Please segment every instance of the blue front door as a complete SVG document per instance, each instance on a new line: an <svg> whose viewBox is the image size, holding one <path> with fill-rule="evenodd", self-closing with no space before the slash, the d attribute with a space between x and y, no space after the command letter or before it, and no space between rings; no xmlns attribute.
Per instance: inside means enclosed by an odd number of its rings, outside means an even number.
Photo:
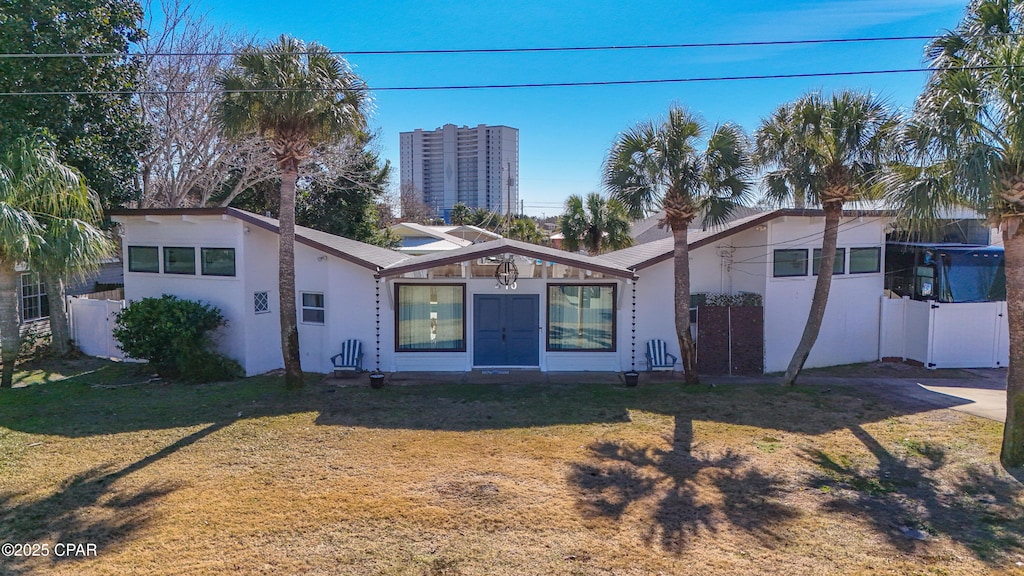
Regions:
<svg viewBox="0 0 1024 576"><path fill-rule="evenodd" d="M539 295L486 295L476 294L474 298L474 366L539 366Z"/></svg>

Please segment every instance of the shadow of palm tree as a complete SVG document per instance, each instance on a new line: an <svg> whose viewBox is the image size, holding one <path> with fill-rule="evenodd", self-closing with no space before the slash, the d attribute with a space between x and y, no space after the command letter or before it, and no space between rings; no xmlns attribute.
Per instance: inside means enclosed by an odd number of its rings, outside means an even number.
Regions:
<svg viewBox="0 0 1024 576"><path fill-rule="evenodd" d="M112 470L110 466L93 468L65 480L55 493L41 499L33 499L29 494L11 492L0 494L0 542L49 544L50 554L44 557L11 556L4 559L0 574L25 574L53 568L56 564L85 559L79 556L58 556L53 553L55 543L96 544L98 556L111 553L111 548L123 543L152 519L148 505L172 493L180 486L180 482L166 481L152 482L136 490L127 490L123 487L113 488L117 481L196 442L229 425L231 420L211 424L171 444L157 452L120 469Z"/></svg>
<svg viewBox="0 0 1024 576"><path fill-rule="evenodd" d="M831 493L838 488L832 499L824 505L827 510L864 519L874 525L898 550L913 551L935 536L944 535L967 545L980 559L991 560L1006 549L1024 546L1024 515L1013 500L1019 486L996 469L986 470L967 468L953 483L941 484L930 473L944 466L946 455L944 448L925 443L909 445L907 455L895 456L858 424L851 424L848 429L875 457L878 466L866 468L818 450L805 450L804 457L820 470L806 481L808 486Z"/></svg>
<svg viewBox="0 0 1024 576"><path fill-rule="evenodd" d="M614 442L600 442L590 445L591 461L573 464L568 481L578 489L577 508L584 517L601 517L618 521L631 506L654 506L644 540L647 545L659 545L666 551L681 553L701 532L717 532L723 524L738 528L762 541L778 541L777 528L797 516L797 511L780 501L783 483L780 479L751 467L747 459L730 451L720 456L692 453L692 421L677 415L675 433L669 440L671 449L643 449ZM722 500L720 504L711 504L702 493L712 487Z"/></svg>

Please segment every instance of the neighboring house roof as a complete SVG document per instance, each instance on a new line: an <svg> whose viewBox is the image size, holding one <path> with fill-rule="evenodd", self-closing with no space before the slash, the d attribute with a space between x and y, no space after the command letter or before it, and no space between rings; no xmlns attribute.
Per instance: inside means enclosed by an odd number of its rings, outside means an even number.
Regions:
<svg viewBox="0 0 1024 576"><path fill-rule="evenodd" d="M421 256L390 266L379 272L379 276L393 276L424 269L508 253L525 256L541 260L574 266L619 277L630 278L634 276L633 271L605 260L601 257L594 257L573 253L538 245L503 238L444 252Z"/></svg>
<svg viewBox="0 0 1024 576"><path fill-rule="evenodd" d="M450 229L451 227L430 226L409 222L403 222L391 226L390 229L402 239L399 251L418 255L451 250L472 244L470 240L446 233L442 229Z"/></svg>
<svg viewBox="0 0 1024 576"><path fill-rule="evenodd" d="M697 229L689 229L687 236L689 249L692 250L778 218L788 216L823 217L824 213L820 210L780 209L770 212L762 212L749 215L732 221L722 226L705 230ZM635 270L639 270L669 259L674 255L674 240L670 237L603 254L599 258L611 264ZM859 216L872 217L880 217L893 216L889 211L856 211L844 210L844 217Z"/></svg>
<svg viewBox="0 0 1024 576"><path fill-rule="evenodd" d="M666 226L661 228L659 224L664 217L664 212L659 212L640 220L631 223L630 234L637 244L641 244L672 237L671 230ZM766 213L765 211L754 207L736 206L729 217L726 224L752 216ZM695 219L689 226L689 230L700 230L704 228L699 219Z"/></svg>
<svg viewBox="0 0 1024 576"><path fill-rule="evenodd" d="M375 271L408 259L409 256L392 250L296 225L295 230L297 242ZM235 208L227 207L209 208L155 209L117 209L108 211L109 216L175 216L214 215L229 216L275 233L279 233L279 223L277 219L259 215Z"/></svg>
<svg viewBox="0 0 1024 576"><path fill-rule="evenodd" d="M449 235L454 236L476 243L502 238L502 235L476 226L468 225L459 225L455 226L435 226L438 230Z"/></svg>

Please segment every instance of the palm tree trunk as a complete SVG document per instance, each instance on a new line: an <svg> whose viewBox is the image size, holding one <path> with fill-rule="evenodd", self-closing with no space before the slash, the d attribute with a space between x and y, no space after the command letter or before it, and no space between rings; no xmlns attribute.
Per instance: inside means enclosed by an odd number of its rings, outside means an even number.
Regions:
<svg viewBox="0 0 1024 576"><path fill-rule="evenodd" d="M50 274L43 274L42 279L45 284L49 301L49 318L51 337L51 351L58 357L65 357L71 352L71 342L68 318L65 310L66 298L65 285L61 277Z"/></svg>
<svg viewBox="0 0 1024 576"><path fill-rule="evenodd" d="M842 204L838 202L829 202L824 204L825 224L818 275L807 321L801 338L787 369L784 379L784 385L793 386L809 355L819 334L825 312L832 279L837 246L838 229L842 215Z"/></svg>
<svg viewBox="0 0 1024 576"><path fill-rule="evenodd" d="M281 338L286 388L299 388L303 386L303 376L301 368L297 322L294 252L295 232L295 195L297 176L297 161L291 160L283 168L280 189L279 238L279 299Z"/></svg>
<svg viewBox="0 0 1024 576"><path fill-rule="evenodd" d="M20 337L18 275L14 269L14 265L3 262L0 266L0 360L2 360L2 371L0 371L0 388L11 388L13 384L13 376L15 369L15 365L20 348Z"/></svg>
<svg viewBox="0 0 1024 576"><path fill-rule="evenodd" d="M687 233L687 226L672 226L674 245L674 298L675 316L677 336L680 348L684 376L686 384L699 384L699 379L697 371L695 347L690 328L690 274Z"/></svg>
<svg viewBox="0 0 1024 576"><path fill-rule="evenodd" d="M1009 329L1009 341L1010 359L1007 376L1007 409L1000 460L1006 468L1024 466L1024 231L1011 237L1008 233L1004 233L1004 251L1006 276L1007 306Z"/></svg>

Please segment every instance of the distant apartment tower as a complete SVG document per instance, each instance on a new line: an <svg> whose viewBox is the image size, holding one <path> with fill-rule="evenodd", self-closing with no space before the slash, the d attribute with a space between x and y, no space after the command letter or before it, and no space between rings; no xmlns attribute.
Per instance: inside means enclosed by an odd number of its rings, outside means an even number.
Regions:
<svg viewBox="0 0 1024 576"><path fill-rule="evenodd" d="M471 208L482 208L504 214L511 208L517 213L519 201L518 174L518 129L505 126L490 126L482 124L472 128L447 124L433 131L416 130L400 133L400 176L403 190L413 189L425 203L448 222L451 208L459 202Z"/></svg>

